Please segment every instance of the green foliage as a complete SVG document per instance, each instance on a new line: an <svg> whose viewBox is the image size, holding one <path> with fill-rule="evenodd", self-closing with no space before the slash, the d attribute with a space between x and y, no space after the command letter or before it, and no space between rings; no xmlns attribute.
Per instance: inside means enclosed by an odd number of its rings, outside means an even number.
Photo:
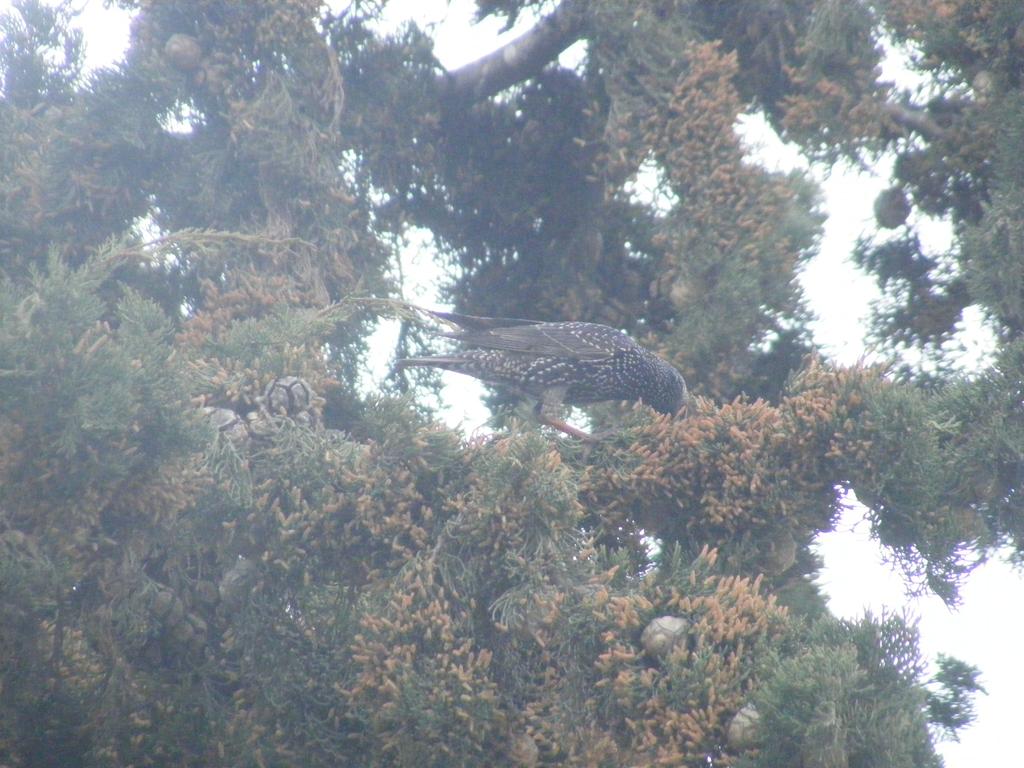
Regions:
<svg viewBox="0 0 1024 768"><path fill-rule="evenodd" d="M1021 377L1024 372L1024 346L1018 341L1009 341L1000 351L994 365L973 381L961 382L945 390L937 399L938 411L937 422L942 428L942 443L947 463L955 468L956 485L949 489L965 502L959 514L981 543L990 543L992 547L1006 543L1012 547L1011 556L1019 560L1023 535L1019 493L1016 489L1020 481L1021 458L1024 454L1024 423L1020 417Z"/></svg>
<svg viewBox="0 0 1024 768"><path fill-rule="evenodd" d="M741 764L755 766L799 764L809 766L937 766L942 763L931 753L921 677L923 667L918 650L916 630L897 616L885 615L877 619L870 616L855 622L822 619L814 623L791 655L774 660L764 669L765 679L754 698L759 714L757 756L744 759Z"/></svg>
<svg viewBox="0 0 1024 768"><path fill-rule="evenodd" d="M980 218L967 227L963 237L963 260L971 298L983 307L1008 340L1024 328L1024 276L1020 265L1024 257L1020 219L1024 206L1024 189L1020 186L1024 165L1018 149L1024 136L1024 98L1018 93L1008 94L994 110L993 118L1001 127L993 152L993 181Z"/></svg>
<svg viewBox="0 0 1024 768"><path fill-rule="evenodd" d="M962 481L957 468L944 453L941 432L933 426L944 414L935 412L936 401L913 389L886 386L878 388L868 400L863 425L872 436L870 463L850 466L858 499L868 506L874 532L911 574L922 569L927 586L948 601L955 600L959 553L963 533L947 505L951 488Z"/></svg>
<svg viewBox="0 0 1024 768"><path fill-rule="evenodd" d="M990 16L947 2L962 30L925 0L588 4L483 67L442 73L429 30L378 31L384 3L358 3L335 15L314 0L133 2L132 46L119 66L81 77L81 42L68 11L24 1L0 24L0 647L0 752L11 765L278 765L936 765L931 735L954 735L971 721L976 673L951 659L927 682L913 627L893 616L842 623L829 615L813 581L822 566L808 546L817 532L831 530L850 490L867 505L873 532L913 581L954 601L958 579L999 542L1020 547L1021 376L1015 255L1019 176L1018 44L991 25L1024 22L1004 4ZM429 232L456 308L480 314L595 320L622 327L679 364L697 395L683 419L609 405L590 414L611 436L584 445L508 419L496 435L469 439L436 423L414 391L390 398L360 389L376 317L418 318L391 293L398 246L412 226ZM812 156L832 159L894 149L897 183L920 211L953 216L960 250L925 257L912 231L860 249L892 300L887 329L898 343L940 345L968 302L981 303L1003 343L995 366L966 381L939 365L931 389L893 380L873 368L834 369L814 358L798 277L823 224L818 193L807 176L773 174L749 162L734 126L756 109ZM881 28L920 45L943 107L916 113L875 79ZM734 741L729 721L753 704L762 718L755 748ZM478 2L479 14L525 19L545 3ZM568 70L554 57L576 39L586 43L583 63ZM986 66L993 90L964 88ZM666 626L678 631L662 647L647 641Z"/></svg>
<svg viewBox="0 0 1024 768"><path fill-rule="evenodd" d="M892 187L908 197L914 209L925 217L948 219L953 233L953 245L944 253L925 253L918 241L915 216L891 238L876 237L861 249L861 262L879 277L886 295L884 309L876 315L875 331L880 341L893 348L912 347L925 352L928 366L950 369L957 347L948 343L960 327L966 307L980 308L993 333L1002 340L1020 334L1020 262L1017 230L1021 202L1019 141L1021 133L1020 65L1024 58L1024 13L1017 3L920 0L888 0L875 4L881 24L904 48L915 71L928 79L927 101L909 90L890 100L892 124L884 140L895 156Z"/></svg>
<svg viewBox="0 0 1024 768"><path fill-rule="evenodd" d="M5 44L0 50L0 76L2 83L0 90L7 105L32 109L44 103L52 105L68 103L81 76L83 39L82 31L70 28L71 12L67 5L53 7L38 0L18 0L12 4L12 9L0 17L0 37L4 38Z"/></svg>
<svg viewBox="0 0 1024 768"><path fill-rule="evenodd" d="M99 489L157 469L162 462L196 445L196 431L187 413L185 378L172 359L169 324L157 305L132 292L113 307L101 297L102 287L110 280L112 265L101 254L78 269L68 268L54 255L47 274L36 273L29 285L20 286L6 280L0 296L0 363L7 385L0 390L0 414L10 424L18 424L18 435L5 462L5 472L14 482L5 496L13 499L27 492L74 503L90 488Z"/></svg>
<svg viewBox="0 0 1024 768"><path fill-rule="evenodd" d="M929 720L943 735L957 740L957 732L975 721L975 710L973 698L978 692L986 693L978 680L980 673L975 667L955 658L940 653L935 661L938 669L931 682L936 688L927 692L927 704Z"/></svg>

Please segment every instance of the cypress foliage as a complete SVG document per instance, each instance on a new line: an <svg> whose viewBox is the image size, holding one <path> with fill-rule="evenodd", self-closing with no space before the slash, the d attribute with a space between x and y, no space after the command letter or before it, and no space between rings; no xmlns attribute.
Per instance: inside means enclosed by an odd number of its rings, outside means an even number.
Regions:
<svg viewBox="0 0 1024 768"><path fill-rule="evenodd" d="M929 2L566 3L496 61L441 74L429 35L412 24L383 35L378 3L356 3L336 14L309 0L120 2L135 13L125 62L85 77L69 13L24 0L2 19L0 146L0 762L14 766L187 765L317 766L500 765L938 765L933 741L970 723L977 673L951 658L928 678L912 621L890 615L838 621L816 589L812 537L831 528L851 491L910 584L956 602L958 580L1000 543L1020 548L1020 344L1015 339L1015 145L981 140L997 119L1017 126L1017 40L980 45L1017 18L1008 6L986 16L954 1L940 20ZM376 317L417 318L399 301L398 245L416 226L431 233L459 311L606 322L631 332L680 366L697 395L684 418L658 417L644 407L597 406L589 415L613 434L594 444L564 440L513 419L493 436L469 438L445 426L399 381L371 394L359 386ZM953 256L923 258L913 233L859 252L903 306L887 319L897 341L931 345L970 302L987 312L1002 344L991 369L963 378L942 364L927 384L871 367L837 368L814 354L795 274L813 253L822 217L809 179L768 173L748 161L732 127L752 108L811 156L832 160L898 151L896 178L917 211L953 215L961 246ZM923 70L965 77L984 68L996 83L965 98L943 79L943 106L915 107L875 81L881 33L921 45ZM534 14L537 3L478 2L481 16ZM588 46L580 67L558 67L554 57L578 39Z"/></svg>

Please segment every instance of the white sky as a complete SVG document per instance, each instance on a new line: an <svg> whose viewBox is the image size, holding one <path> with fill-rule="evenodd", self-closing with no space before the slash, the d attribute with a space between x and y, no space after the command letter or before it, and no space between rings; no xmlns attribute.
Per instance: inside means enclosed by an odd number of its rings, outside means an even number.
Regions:
<svg viewBox="0 0 1024 768"><path fill-rule="evenodd" d="M1024 643L1021 609L1024 604L1024 580L1001 561L990 562L973 573L962 590L963 606L953 613L936 598L907 600L900 577L883 561L881 550L870 538L861 512L855 506L844 516L836 532L819 537L817 545L827 564L820 580L829 597L829 606L838 616L859 617L866 608L878 615L885 608L919 616L923 650L930 659L941 651L980 667L988 694L976 699L978 718L959 743L943 743L938 746L949 768L973 768L976 764L1011 765L1020 758L1014 746L1021 717L1020 693L1024 688L1024 665L1019 661ZM872 353L864 347L865 323L877 291L872 280L853 266L848 254L857 237L874 231L873 200L888 183L883 168L878 175L839 169L826 178L820 173L829 214L820 253L800 275L810 306L818 317L812 326L816 341L839 363L848 364ZM472 61L529 26L529 19L499 38L500 24L469 25L469 0L393 0L388 7L387 25L416 15L421 24L433 24L440 60L448 69ZM116 61L127 46L128 16L116 9L106 9L100 0L81 0L73 6L82 9L80 20L86 32L89 65L94 68ZM479 401L480 388L468 385L463 376L451 375L443 417L470 432L481 427L489 416ZM436 278L428 241L413 240L403 261L408 298L437 307L432 283ZM772 168L807 167L799 155L751 121L742 129L758 160ZM985 334L975 330L964 335L970 363L982 359L988 347ZM938 249L949 236L940 224L925 228ZM384 330L380 345L388 350L387 334ZM0 0L0 12L10 4Z"/></svg>

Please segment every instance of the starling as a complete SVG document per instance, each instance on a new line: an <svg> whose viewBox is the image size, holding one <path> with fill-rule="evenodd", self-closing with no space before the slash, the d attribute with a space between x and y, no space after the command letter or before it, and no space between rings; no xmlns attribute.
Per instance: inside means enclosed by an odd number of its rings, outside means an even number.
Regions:
<svg viewBox="0 0 1024 768"><path fill-rule="evenodd" d="M579 406L607 400L640 400L662 414L675 414L683 407L688 393L683 377L675 368L639 345L625 333L604 325L584 322L545 322L520 319L479 317L429 310L430 315L457 329L440 335L462 342L470 348L449 355L408 358L397 361L397 366L425 366L455 371L507 389L537 401L536 414L541 422L576 437L587 439L589 435L550 415L560 405Z"/></svg>

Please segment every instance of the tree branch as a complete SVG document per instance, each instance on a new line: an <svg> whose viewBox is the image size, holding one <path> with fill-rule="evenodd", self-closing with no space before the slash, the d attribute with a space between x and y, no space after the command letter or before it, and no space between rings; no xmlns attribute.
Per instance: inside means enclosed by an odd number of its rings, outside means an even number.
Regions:
<svg viewBox="0 0 1024 768"><path fill-rule="evenodd" d="M576 0L564 0L553 12L539 21L532 29L493 52L458 69L439 75L438 84L443 95L450 99L476 101L492 95L537 73L580 37L583 30L583 15L578 10Z"/></svg>
<svg viewBox="0 0 1024 768"><path fill-rule="evenodd" d="M933 140L942 138L946 131L930 116L926 110L897 103L889 103L883 106L886 115L895 123L903 128L915 131L928 139Z"/></svg>

